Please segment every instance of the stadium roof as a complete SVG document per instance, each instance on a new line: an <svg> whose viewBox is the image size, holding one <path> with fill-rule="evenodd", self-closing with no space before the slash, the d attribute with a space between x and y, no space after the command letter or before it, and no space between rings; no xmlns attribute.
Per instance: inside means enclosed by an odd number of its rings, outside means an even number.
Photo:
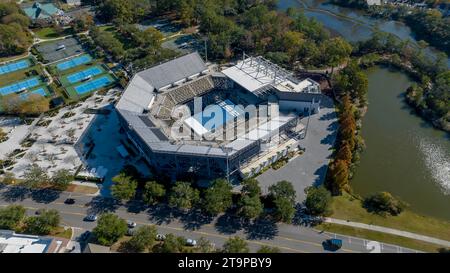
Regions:
<svg viewBox="0 0 450 273"><path fill-rule="evenodd" d="M141 78L139 74L136 74L132 79L127 87L118 103L117 102L116 108L133 112L142 113L144 109L147 109L154 97L153 91L154 87L148 82Z"/></svg>
<svg viewBox="0 0 450 273"><path fill-rule="evenodd" d="M200 56L196 51L192 53L188 54L170 61L164 63L140 72L136 75L147 82L151 85L157 90L164 87L193 75L200 73L208 69Z"/></svg>
<svg viewBox="0 0 450 273"><path fill-rule="evenodd" d="M250 92L254 93L263 88L286 81L288 76L290 76L289 72L265 59L261 57L250 57L240 61L235 65L222 71L222 73Z"/></svg>

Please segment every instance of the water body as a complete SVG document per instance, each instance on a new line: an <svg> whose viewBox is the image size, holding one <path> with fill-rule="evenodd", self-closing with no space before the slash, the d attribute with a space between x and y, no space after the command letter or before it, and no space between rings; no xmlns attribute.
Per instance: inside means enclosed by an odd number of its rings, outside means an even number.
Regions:
<svg viewBox="0 0 450 273"><path fill-rule="evenodd" d="M377 19L366 15L361 11L349 8L341 7L329 3L325 0L279 0L278 5L278 9L283 11L290 7L303 8L304 13L307 17L316 19L332 32L340 35L350 42L355 42L367 39L371 37L374 27L377 27L381 30L395 35L399 38L404 40L409 39L412 44L418 44L414 34L410 28L401 22L390 20ZM430 46L424 49L424 53L431 58L435 58L439 51ZM446 62L450 68L450 57Z"/></svg>
<svg viewBox="0 0 450 273"><path fill-rule="evenodd" d="M385 68L377 67L367 71L369 78L369 109L363 121L362 134L366 143L366 149L361 156L361 160L351 184L355 192L364 196L377 191L388 191L397 196L409 204L411 209L419 213L445 219L450 220L450 139L448 134L435 129L413 113L411 108L404 101L404 92L412 84L412 80L403 73ZM410 39L413 43L417 42L409 27L399 22L375 19L364 15L359 11L327 4L326 1L314 0L279 0L279 9L284 10L290 7L305 8L305 15L315 18L332 31L351 41L363 40L369 38L375 25L384 31L392 33L403 39ZM429 47L426 52L431 56L435 56L436 52L435 48Z"/></svg>
<svg viewBox="0 0 450 273"><path fill-rule="evenodd" d="M447 134L433 128L413 113L411 109L404 101L404 92L412 82L405 74L399 72L377 67L367 71L369 79L369 108L363 119L362 134L366 144L366 149L361 155L361 161L351 182L352 187L358 194L365 195L378 191L388 191L410 204L411 209L420 213L450 220L450 142Z"/></svg>

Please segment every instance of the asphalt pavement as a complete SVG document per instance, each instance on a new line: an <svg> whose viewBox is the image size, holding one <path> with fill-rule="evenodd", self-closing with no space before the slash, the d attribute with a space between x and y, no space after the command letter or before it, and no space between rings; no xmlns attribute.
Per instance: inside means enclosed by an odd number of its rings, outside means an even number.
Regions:
<svg viewBox="0 0 450 273"><path fill-rule="evenodd" d="M27 208L29 214L33 215L37 209L58 209L62 219L62 224L73 227L75 231L74 239L86 230L91 230L96 226L96 222L87 222L82 220L86 215L92 213L97 214L108 211L113 212L123 219L134 221L139 225L155 224L159 233L165 234L171 233L189 238L196 239L203 237L209 240L220 248L229 237L238 236L244 238L248 243L251 251L255 251L263 245L278 247L282 252L301 253L334 252L324 249L322 244L326 239L337 238L344 240L342 248L336 252L341 253L376 252L395 253L416 252L416 251L396 246L340 235L317 231L311 227L303 226L300 222L291 225L274 223L268 220L263 220L247 223L232 215L225 214L217 217L207 217L200 213L196 212L183 213L164 206L157 206L147 207L138 202L126 204L121 204L114 200L80 194L73 194L65 192L60 193L40 191L34 192L24 189L8 187L2 187L0 191L0 208L12 204L19 204ZM75 204L70 205L63 203L68 197L76 199Z"/></svg>

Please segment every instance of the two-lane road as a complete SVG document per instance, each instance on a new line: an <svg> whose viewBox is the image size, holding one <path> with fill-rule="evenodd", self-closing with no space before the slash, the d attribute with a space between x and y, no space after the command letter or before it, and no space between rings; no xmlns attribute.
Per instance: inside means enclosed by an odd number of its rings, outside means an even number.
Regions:
<svg viewBox="0 0 450 273"><path fill-rule="evenodd" d="M164 234L171 233L189 238L198 239L202 236L214 243L217 247L221 247L229 237L238 236L246 239L251 250L255 251L263 245L278 247L283 252L309 253L322 252L328 252L322 247L322 242L327 239L336 237L343 240L343 246L338 252L346 253L359 252L370 252L379 245L375 242L370 242L366 240L322 232L310 228L297 225L277 224L266 222L262 222L246 224L234 217L225 215L212 219L206 219L200 215L177 214L167 208L155 207L150 208L146 207L119 205L110 200L79 194L72 194L64 192L51 198L34 194L22 193L9 187L3 187L0 191L0 208L12 204L19 204L27 208L30 215L40 208L53 209L59 211L64 225L74 227L77 236L85 230L91 230L96 226L96 222L86 222L82 219L91 212L97 213L110 210L123 219L134 221L139 225L155 224L159 232ZM402 252L416 252L413 250L391 245L379 244L380 251L393 253ZM74 198L77 203L70 205L63 203L69 197Z"/></svg>

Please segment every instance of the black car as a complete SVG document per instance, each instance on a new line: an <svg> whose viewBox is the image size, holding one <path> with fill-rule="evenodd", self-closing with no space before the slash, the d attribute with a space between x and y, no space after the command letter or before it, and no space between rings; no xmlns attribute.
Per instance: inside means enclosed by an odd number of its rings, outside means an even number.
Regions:
<svg viewBox="0 0 450 273"><path fill-rule="evenodd" d="M75 199L71 198L69 198L64 201L65 204L69 204L70 205L75 203Z"/></svg>

